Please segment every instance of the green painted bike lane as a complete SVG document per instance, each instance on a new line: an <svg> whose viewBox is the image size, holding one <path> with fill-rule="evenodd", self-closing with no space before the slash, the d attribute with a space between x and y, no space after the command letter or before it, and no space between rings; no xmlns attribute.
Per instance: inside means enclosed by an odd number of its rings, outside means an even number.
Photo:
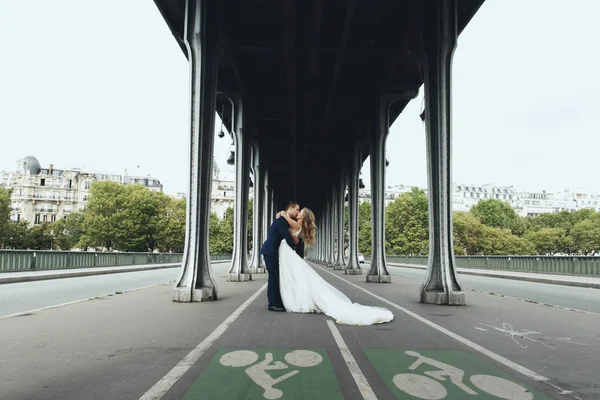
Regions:
<svg viewBox="0 0 600 400"><path fill-rule="evenodd" d="M294 399L335 400L344 398L342 394L334 368L325 350L315 349L292 350L288 349L260 349L232 350L224 349L219 351L186 393L184 400L207 399ZM379 349L375 350L362 350L390 391L399 399L451 400L468 399L545 400L550 398L536 391L527 385L469 352L450 350L404 350ZM348 368L344 363L336 368Z"/></svg>

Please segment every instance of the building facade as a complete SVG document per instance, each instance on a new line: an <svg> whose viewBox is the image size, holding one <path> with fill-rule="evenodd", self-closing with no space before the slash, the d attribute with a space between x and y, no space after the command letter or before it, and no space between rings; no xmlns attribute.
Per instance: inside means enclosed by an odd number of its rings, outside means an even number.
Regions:
<svg viewBox="0 0 600 400"><path fill-rule="evenodd" d="M31 227L46 222L53 222L61 218L65 218L71 213L84 209L90 197L90 189L93 181L114 181L125 185L140 184L153 191L162 191L162 185L158 179L149 176L143 177L131 176L126 173L122 174L110 174L83 172L79 169L56 169L52 164L47 168L42 168L38 160L31 155L17 161L17 170L10 172L0 172L0 186L12 189L11 221L28 221Z"/></svg>
<svg viewBox="0 0 600 400"><path fill-rule="evenodd" d="M517 190L511 186L495 186L490 184L482 185L473 185L455 184L452 197L454 211L468 211L481 200L494 199L506 202L522 217L533 217L545 213L555 213L563 211L576 211L582 209L593 209L600 212L600 195L587 193L582 190L567 190L557 193L522 191ZM411 191L411 186L398 185L387 187L385 198L386 206L402 194ZM359 202L370 202L371 193L369 188L359 190Z"/></svg>

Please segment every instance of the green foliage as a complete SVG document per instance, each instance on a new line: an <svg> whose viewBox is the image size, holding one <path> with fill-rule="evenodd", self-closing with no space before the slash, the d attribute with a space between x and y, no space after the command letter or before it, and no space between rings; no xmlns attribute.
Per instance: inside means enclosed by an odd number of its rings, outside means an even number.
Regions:
<svg viewBox="0 0 600 400"><path fill-rule="evenodd" d="M54 239L53 248L59 250L69 250L76 247L84 234L84 214L81 212L70 213L66 218L58 220L50 225Z"/></svg>
<svg viewBox="0 0 600 400"><path fill-rule="evenodd" d="M11 198L12 190L10 189L0 188L0 248L7 247L7 244L11 235L11 223L10 219L11 203Z"/></svg>
<svg viewBox="0 0 600 400"><path fill-rule="evenodd" d="M476 205L471 208L470 213L479 218L481 222L488 227L504 229L509 229L513 234L520 235L524 233L525 227L521 219L514 210L508 203L494 199L488 199L484 200L480 200Z"/></svg>
<svg viewBox="0 0 600 400"><path fill-rule="evenodd" d="M415 256L428 254L429 239L428 226L428 200L424 191L417 188L413 188L410 192L405 193L400 196L393 202L388 205L386 209L386 225L385 229L386 239L386 252L389 254L398 254L411 255Z"/></svg>
<svg viewBox="0 0 600 400"><path fill-rule="evenodd" d="M372 235L371 228L371 204L367 202L364 202L359 205L358 216L358 250L359 252L367 255L371 253L371 239Z"/></svg>
<svg viewBox="0 0 600 400"><path fill-rule="evenodd" d="M566 230L563 228L542 228L538 230L530 230L525 236L526 239L533 244L538 255L552 255L563 252L572 246L572 238L566 234Z"/></svg>
<svg viewBox="0 0 600 400"><path fill-rule="evenodd" d="M159 214L156 233L155 236L157 249L161 252L168 252L181 253L184 249L186 222L186 199L179 200L173 199L161 193L162 196L159 196Z"/></svg>

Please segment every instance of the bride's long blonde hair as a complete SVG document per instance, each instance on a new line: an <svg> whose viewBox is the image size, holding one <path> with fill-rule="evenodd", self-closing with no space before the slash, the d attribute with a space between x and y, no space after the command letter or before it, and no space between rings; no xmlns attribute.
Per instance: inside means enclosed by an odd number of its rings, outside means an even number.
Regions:
<svg viewBox="0 0 600 400"><path fill-rule="evenodd" d="M305 247L312 247L316 239L316 228L315 217L312 211L307 208L303 208L304 217L302 223L302 231Z"/></svg>

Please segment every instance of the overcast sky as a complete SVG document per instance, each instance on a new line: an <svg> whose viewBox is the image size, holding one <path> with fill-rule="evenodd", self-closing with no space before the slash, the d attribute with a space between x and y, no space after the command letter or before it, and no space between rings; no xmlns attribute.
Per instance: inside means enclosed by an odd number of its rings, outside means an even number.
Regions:
<svg viewBox="0 0 600 400"><path fill-rule="evenodd" d="M15 170L17 158L34 154L44 167L81 167L87 170L121 172L126 168L130 174L152 175L160 179L169 195L187 190L188 63L151 0L88 0L32 1L0 0L0 170ZM455 183L513 185L521 189L554 191L579 187L600 193L598 160L600 152L600 56L595 50L600 33L600 3L596 0L487 0L462 34L454 58L453 91L454 179ZM393 125L388 141L389 160L387 184L426 185L425 145L424 128L418 116L422 100L422 91ZM215 156L224 177L234 178L233 169L225 164L230 142L226 139L215 139ZM368 168L363 168L363 177L368 184Z"/></svg>

